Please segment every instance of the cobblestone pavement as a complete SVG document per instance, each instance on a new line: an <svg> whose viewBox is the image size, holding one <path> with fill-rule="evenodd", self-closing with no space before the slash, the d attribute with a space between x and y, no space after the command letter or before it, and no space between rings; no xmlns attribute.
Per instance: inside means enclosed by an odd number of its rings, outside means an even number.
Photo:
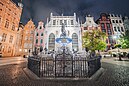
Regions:
<svg viewBox="0 0 129 86"><path fill-rule="evenodd" d="M125 66L124 66L113 64L103 62L102 65L103 68L107 70L101 75L97 81L86 80L74 81L76 80L71 81L65 80L67 81L59 80L60 81L56 80L35 80L31 79L27 76L23 70L23 68L27 67L25 62L24 63L18 64L4 65L6 66L0 66L0 86L129 86L129 67Z"/></svg>

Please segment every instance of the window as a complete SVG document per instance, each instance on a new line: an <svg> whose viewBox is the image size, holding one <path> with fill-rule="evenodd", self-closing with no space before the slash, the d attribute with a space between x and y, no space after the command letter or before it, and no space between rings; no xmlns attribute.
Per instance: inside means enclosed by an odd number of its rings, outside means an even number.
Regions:
<svg viewBox="0 0 129 86"><path fill-rule="evenodd" d="M112 20L113 23L116 23L114 22L116 21Z"/></svg>
<svg viewBox="0 0 129 86"><path fill-rule="evenodd" d="M121 26L121 31L124 32L124 28L122 27Z"/></svg>
<svg viewBox="0 0 129 86"><path fill-rule="evenodd" d="M116 20L116 23L118 23L118 20Z"/></svg>
<svg viewBox="0 0 129 86"><path fill-rule="evenodd" d="M43 33L41 33L41 36L43 36Z"/></svg>
<svg viewBox="0 0 129 86"><path fill-rule="evenodd" d="M13 23L12 28L12 30L15 31L15 27Z"/></svg>
<svg viewBox="0 0 129 86"><path fill-rule="evenodd" d="M62 25L62 20L60 20L60 25Z"/></svg>
<svg viewBox="0 0 129 86"><path fill-rule="evenodd" d="M101 29L103 30L101 31L106 33L106 29Z"/></svg>
<svg viewBox="0 0 129 86"><path fill-rule="evenodd" d="M42 29L42 26L40 26L39 29Z"/></svg>
<svg viewBox="0 0 129 86"><path fill-rule="evenodd" d="M2 37L2 41L5 42L6 40L7 34L3 33Z"/></svg>
<svg viewBox="0 0 129 86"><path fill-rule="evenodd" d="M36 39L36 45L38 43L38 39Z"/></svg>
<svg viewBox="0 0 129 86"><path fill-rule="evenodd" d="M38 36L39 36L38 32L37 35Z"/></svg>
<svg viewBox="0 0 129 86"><path fill-rule="evenodd" d="M43 43L43 39L40 40L41 44Z"/></svg>
<svg viewBox="0 0 129 86"><path fill-rule="evenodd" d="M84 30L87 30L87 27L84 27Z"/></svg>
<svg viewBox="0 0 129 86"><path fill-rule="evenodd" d="M73 20L71 20L71 25L73 25Z"/></svg>
<svg viewBox="0 0 129 86"><path fill-rule="evenodd" d="M11 34L10 37L9 43L12 43L13 41L13 36Z"/></svg>
<svg viewBox="0 0 129 86"><path fill-rule="evenodd" d="M105 28L104 23L102 23L101 26L103 28Z"/></svg>
<svg viewBox="0 0 129 86"><path fill-rule="evenodd" d="M56 20L53 20L53 25L56 25Z"/></svg>
<svg viewBox="0 0 129 86"><path fill-rule="evenodd" d="M114 26L114 31L118 32L117 31L116 26L115 28Z"/></svg>
<svg viewBox="0 0 129 86"><path fill-rule="evenodd" d="M122 23L121 19L120 21L119 19L119 23Z"/></svg>
<svg viewBox="0 0 129 86"><path fill-rule="evenodd" d="M5 28L8 28L9 26L9 21L7 20L6 19Z"/></svg>
<svg viewBox="0 0 129 86"><path fill-rule="evenodd" d="M120 32L120 27L117 27L119 32Z"/></svg>
<svg viewBox="0 0 129 86"><path fill-rule="evenodd" d="M110 24L108 22L107 24L107 28L110 28Z"/></svg>
<svg viewBox="0 0 129 86"><path fill-rule="evenodd" d="M64 20L64 24L67 25L67 20Z"/></svg>
<svg viewBox="0 0 129 86"><path fill-rule="evenodd" d="M108 29L108 35L112 35L111 31L112 30Z"/></svg>

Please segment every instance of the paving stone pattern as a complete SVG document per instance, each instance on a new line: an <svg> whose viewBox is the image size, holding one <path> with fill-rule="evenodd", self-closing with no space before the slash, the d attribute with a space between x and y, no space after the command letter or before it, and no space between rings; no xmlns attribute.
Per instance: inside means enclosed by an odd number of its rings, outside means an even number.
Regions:
<svg viewBox="0 0 129 86"><path fill-rule="evenodd" d="M113 64L106 63L102 63L102 67L106 69L106 71L99 77L97 81L87 80L77 80L79 81L74 80L70 81L66 80L35 80L31 79L27 76L23 70L23 68L27 67L26 66L26 63L20 63L22 64L17 64L2 66L0 66L0 86L129 86L129 67L120 66Z"/></svg>

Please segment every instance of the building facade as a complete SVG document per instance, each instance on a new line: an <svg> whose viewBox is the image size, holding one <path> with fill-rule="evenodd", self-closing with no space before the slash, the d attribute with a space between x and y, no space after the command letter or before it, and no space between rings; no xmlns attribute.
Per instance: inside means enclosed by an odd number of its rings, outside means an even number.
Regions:
<svg viewBox="0 0 129 86"><path fill-rule="evenodd" d="M67 47L71 50L69 51L81 51L82 49L82 45L81 30L79 20L77 23L76 19L76 15L74 12L74 16L54 16L51 12L50 18L49 22L47 19L47 22L45 26L44 35L44 47L47 48L48 51L52 51L53 50L57 51L62 45L58 44L55 40L57 39L55 38L59 38L61 34L62 23L65 24L65 28L67 37L68 37L72 39L72 43L70 43L65 47Z"/></svg>
<svg viewBox="0 0 129 86"><path fill-rule="evenodd" d="M82 31L82 36L84 32L85 33L87 31L92 31L94 29L98 29L98 25L94 22L94 17L93 17L89 15L87 17L86 15L86 20L84 24L81 25Z"/></svg>
<svg viewBox="0 0 129 86"><path fill-rule="evenodd" d="M21 56L22 54L22 45L23 33L24 26L21 22L19 25L19 27L17 31L16 46L15 44L16 48L15 46L15 53L16 51L15 56Z"/></svg>
<svg viewBox="0 0 129 86"><path fill-rule="evenodd" d="M107 49L110 49L114 44L113 36L114 34L112 26L112 24L108 15L109 14L103 13L101 13L100 17L96 22L100 27L101 31L106 33L107 37L106 41L107 45Z"/></svg>
<svg viewBox="0 0 129 86"><path fill-rule="evenodd" d="M113 33L114 33L113 37L116 42L116 44L119 44L120 43L119 39L121 35L122 36L124 33L125 35L125 31L124 24L122 18L122 16L120 15L109 14L109 16L113 29Z"/></svg>
<svg viewBox="0 0 129 86"><path fill-rule="evenodd" d="M22 55L26 55L26 56L30 54L28 53L31 53L33 49L34 37L34 32L35 26L32 20L29 20L25 26L24 27L23 33L22 46Z"/></svg>
<svg viewBox="0 0 129 86"><path fill-rule="evenodd" d="M38 26L35 30L34 41L34 47L39 48L41 47L44 48L44 40L43 42L44 36L44 24L41 20L38 24Z"/></svg>
<svg viewBox="0 0 129 86"><path fill-rule="evenodd" d="M126 15L124 19L124 26L125 30L129 30L129 19Z"/></svg>
<svg viewBox="0 0 129 86"><path fill-rule="evenodd" d="M17 5L13 2L11 1L13 0L0 0L0 35L2 36L2 40L1 44L2 43L0 47L0 51L2 51L2 55L5 56L14 56L16 52L15 53L15 48L17 33L17 29L18 29L21 16L23 4L22 6L21 2Z"/></svg>

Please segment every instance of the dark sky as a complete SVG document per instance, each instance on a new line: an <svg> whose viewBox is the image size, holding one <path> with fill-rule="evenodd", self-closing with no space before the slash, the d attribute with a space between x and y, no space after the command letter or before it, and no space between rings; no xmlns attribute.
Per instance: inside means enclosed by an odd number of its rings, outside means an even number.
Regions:
<svg viewBox="0 0 129 86"><path fill-rule="evenodd" d="M49 17L50 13L53 12L55 16L56 15L61 15L63 13L65 15L73 15L74 11L80 19L81 20L84 22L85 20L85 16L89 14L95 17L96 20L102 12L118 14L122 14L122 16L129 16L129 0L22 0L23 6L24 4L23 11L21 21L22 22L24 23L22 24L26 24L27 20L28 21L31 17L32 19L37 26L37 22L41 20L45 22L46 22L47 17ZM15 2L16 2L21 0L12 0Z"/></svg>

